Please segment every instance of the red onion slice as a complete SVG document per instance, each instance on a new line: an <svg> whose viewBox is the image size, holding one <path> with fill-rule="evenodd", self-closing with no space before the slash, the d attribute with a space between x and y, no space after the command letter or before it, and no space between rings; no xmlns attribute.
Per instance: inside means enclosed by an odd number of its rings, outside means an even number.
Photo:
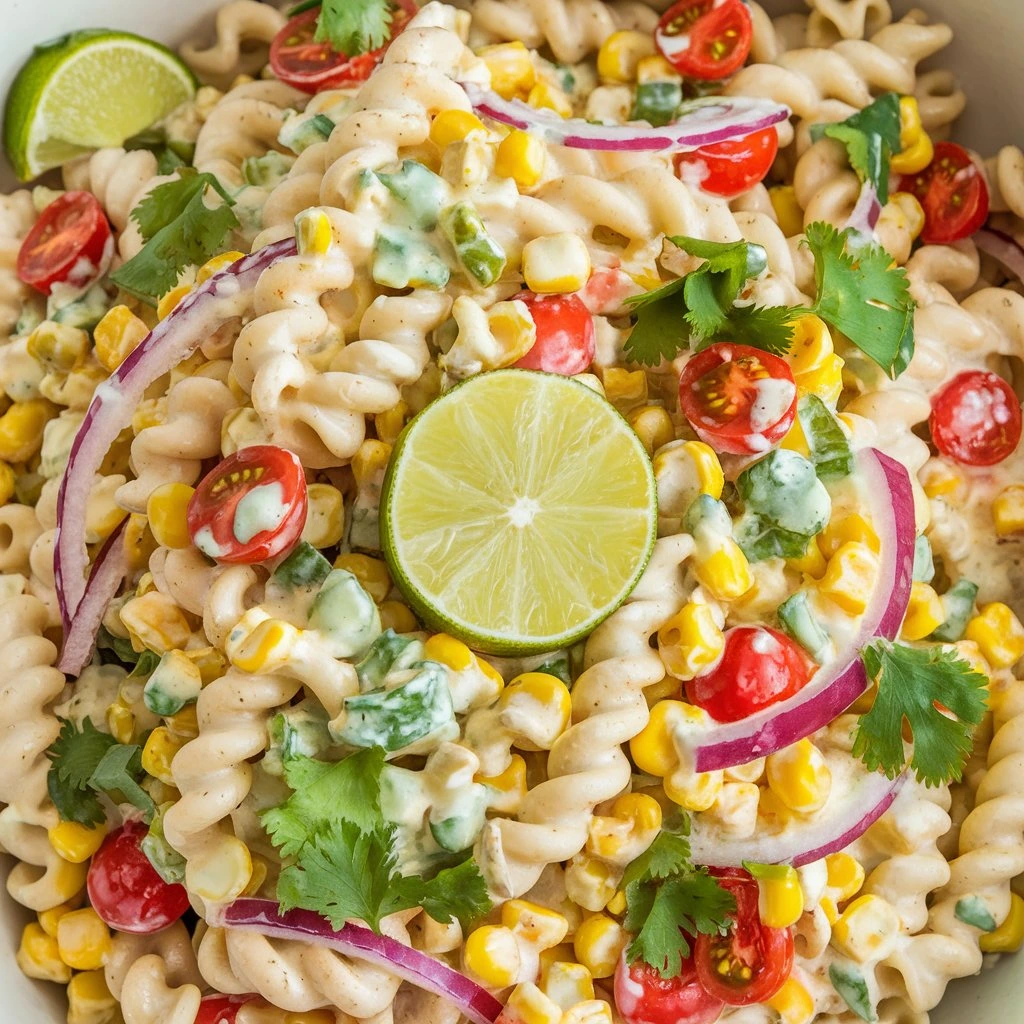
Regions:
<svg viewBox="0 0 1024 1024"><path fill-rule="evenodd" d="M848 774L856 780L838 792L835 787L823 810L814 819L789 822L783 831L776 834L758 834L748 839L733 839L707 827L700 814L693 817L690 840L694 862L713 867L736 867L745 861L766 864L784 863L799 867L845 849L863 834L893 803L907 777L903 774L892 780L876 772L868 772L861 763L851 757Z"/></svg>
<svg viewBox="0 0 1024 1024"><path fill-rule="evenodd" d="M504 1007L488 991L442 962L392 938L380 935L362 926L347 924L340 930L334 930L328 922L314 912L296 909L281 913L276 902L264 899L242 898L222 908L213 909L209 915L209 923L216 927L250 929L272 938L309 941L377 965L425 990L450 1000L473 1024L495 1024Z"/></svg>
<svg viewBox="0 0 1024 1024"><path fill-rule="evenodd" d="M266 247L222 270L194 290L154 329L97 390L75 438L60 485L57 503L58 522L54 555L55 584L66 638L72 637L72 620L87 591L88 558L86 553L84 512L92 481L112 443L127 424L149 385L197 350L201 342L225 322L244 312L244 301L263 271L278 260L297 252L293 238ZM94 617L94 608L75 631L74 649L65 646L60 665L63 671L76 675L89 656L82 640L87 625ZM101 581L89 579L90 606L108 603L124 575L114 580L111 562Z"/></svg>
<svg viewBox="0 0 1024 1024"><path fill-rule="evenodd" d="M862 478L872 524L880 540L879 573L874 592L852 638L838 651L835 659L821 667L798 694L740 721L695 728L681 737L690 750L696 771L704 772L742 765L790 745L820 729L844 712L869 686L859 652L873 638L895 639L905 616L911 588L915 538L914 502L909 475L902 465L876 449L866 449L857 453L857 470Z"/></svg>
<svg viewBox="0 0 1024 1024"><path fill-rule="evenodd" d="M550 110L534 108L518 100L507 100L491 91L464 81L463 87L477 113L509 126L533 133L548 142L572 148L618 151L690 150L735 138L742 138L787 119L791 112L788 107L766 100L743 97L710 97L697 103L672 124L657 128L645 125L602 125L575 118L565 119Z"/></svg>
<svg viewBox="0 0 1024 1024"><path fill-rule="evenodd" d="M875 231L882 208L877 194L870 181L864 181L856 204L844 227L850 228L870 241L875 241Z"/></svg>
<svg viewBox="0 0 1024 1024"><path fill-rule="evenodd" d="M1009 271L1024 284L1024 248L1011 236L992 228L985 228L976 232L972 237L978 250L987 254L1002 264Z"/></svg>

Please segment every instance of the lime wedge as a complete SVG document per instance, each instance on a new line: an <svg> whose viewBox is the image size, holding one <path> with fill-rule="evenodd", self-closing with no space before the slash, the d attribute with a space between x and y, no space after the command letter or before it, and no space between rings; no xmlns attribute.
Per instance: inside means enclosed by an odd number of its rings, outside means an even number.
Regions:
<svg viewBox="0 0 1024 1024"><path fill-rule="evenodd" d="M128 33L103 30L83 30L40 45L19 72L7 97L3 134L6 153L20 179L27 180L95 148L118 145L153 124L194 94L198 83L189 68L169 49L142 37Z"/></svg>
<svg viewBox="0 0 1024 1024"><path fill-rule="evenodd" d="M489 653L509 654L559 649L583 637L618 607L636 585L649 558L656 533L656 489L650 460L638 437L612 405L587 386L562 376L511 368L472 377L431 404L410 423L397 444L384 483L381 504L381 540L392 575L408 601L425 621Z"/></svg>

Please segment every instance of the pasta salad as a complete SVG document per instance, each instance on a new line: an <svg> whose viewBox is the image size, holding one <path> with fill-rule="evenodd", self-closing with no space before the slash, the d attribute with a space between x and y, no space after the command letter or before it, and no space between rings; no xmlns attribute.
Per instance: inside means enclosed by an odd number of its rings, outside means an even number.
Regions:
<svg viewBox="0 0 1024 1024"><path fill-rule="evenodd" d="M1024 683L1015 675L1023 654L1024 154L1011 144L987 159L953 142L966 99L938 59L953 33L915 9L899 18L886 0L807 0L805 12L773 18L747 0L322 0L291 8L231 0L217 10L214 39L171 50L126 32L88 30L38 46L7 98L3 144L26 188L0 198L0 843L15 860L6 889L30 913L16 956L26 976L67 988L68 1024L919 1024L957 980L1024 945Z"/></svg>

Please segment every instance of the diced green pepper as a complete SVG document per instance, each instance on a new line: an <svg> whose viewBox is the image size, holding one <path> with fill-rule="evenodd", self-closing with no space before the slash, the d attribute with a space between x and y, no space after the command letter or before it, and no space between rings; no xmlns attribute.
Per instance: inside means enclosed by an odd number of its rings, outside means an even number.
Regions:
<svg viewBox="0 0 1024 1024"><path fill-rule="evenodd" d="M457 801L459 813L451 814L440 820L435 820L433 810L429 822L431 833L436 843L444 850L455 853L461 852L472 846L483 827L486 819L487 791L483 785L471 784L461 800Z"/></svg>
<svg viewBox="0 0 1024 1024"><path fill-rule="evenodd" d="M302 588L321 586L332 570L331 563L314 547L306 541L300 541L286 559L278 565L271 577L270 583L284 591L291 591Z"/></svg>
<svg viewBox="0 0 1024 1024"><path fill-rule="evenodd" d="M465 270L471 277L484 287L491 285L501 276L506 264L506 257L503 249L489 233L475 208L469 202L461 202L441 212L440 222L443 233L454 249L457 257Z"/></svg>
<svg viewBox="0 0 1024 1024"><path fill-rule="evenodd" d="M364 692L374 690L382 686L387 675L393 671L407 668L422 658L423 644L414 638L399 635L394 630L389 628L376 639L363 659L355 666L360 683L360 687Z"/></svg>
<svg viewBox="0 0 1024 1024"><path fill-rule="evenodd" d="M431 231L436 227L442 210L450 201L450 190L444 179L415 160L404 160L398 172L388 173L376 172L376 177L403 205L408 212L413 226L425 231Z"/></svg>
<svg viewBox="0 0 1024 1024"><path fill-rule="evenodd" d="M995 919L983 901L977 896L962 897L956 904L954 913L956 918L972 927L976 928L983 932L990 933L996 930L997 926Z"/></svg>
<svg viewBox="0 0 1024 1024"><path fill-rule="evenodd" d="M376 604L352 573L345 570L332 570L322 585L311 607L309 619L311 628L318 631L327 640L332 656L339 658L361 657L381 632L380 616Z"/></svg>
<svg viewBox="0 0 1024 1024"><path fill-rule="evenodd" d="M272 188L281 182L287 175L294 163L294 158L273 150L262 156L247 157L243 162L242 167L243 177L247 184L257 187Z"/></svg>
<svg viewBox="0 0 1024 1024"><path fill-rule="evenodd" d="M332 745L326 712L313 701L306 701L285 709L270 719L267 726L270 745L261 764L264 770L273 775L280 776L284 774L285 763L298 756L319 757Z"/></svg>
<svg viewBox="0 0 1024 1024"><path fill-rule="evenodd" d="M848 476L853 470L855 456L837 419L822 399L815 395L807 395L800 399L797 412L799 421L807 442L812 462L819 478L823 480L836 479Z"/></svg>
<svg viewBox="0 0 1024 1024"><path fill-rule="evenodd" d="M147 835L141 840L140 847L154 869L164 882L170 885L183 883L185 878L185 858L171 847L164 836L163 827L163 816L173 804L169 802L160 806L150 823Z"/></svg>
<svg viewBox="0 0 1024 1024"><path fill-rule="evenodd" d="M278 142L296 154L300 154L314 144L325 141L330 135L334 127L334 122L321 113L308 118L303 114L295 113L286 119L278 135Z"/></svg>
<svg viewBox="0 0 1024 1024"><path fill-rule="evenodd" d="M930 583L934 579L935 570L930 542L924 534L917 536L915 543L912 579L916 582Z"/></svg>
<svg viewBox="0 0 1024 1024"><path fill-rule="evenodd" d="M956 642L963 638L968 621L972 615L979 586L968 579L962 577L942 596L941 601L946 614L946 619L932 634L930 639L946 642Z"/></svg>
<svg viewBox="0 0 1024 1024"><path fill-rule="evenodd" d="M682 100L682 82L664 81L638 83L629 120L643 120L655 127L661 127L674 120Z"/></svg>
<svg viewBox="0 0 1024 1024"><path fill-rule="evenodd" d="M59 323L91 331L107 312L111 305L109 297L101 284L96 283L81 296L58 308L48 308L48 318ZM47 306L57 307L59 298L52 292Z"/></svg>
<svg viewBox="0 0 1024 1024"><path fill-rule="evenodd" d="M779 620L785 632L805 649L817 663L821 664L827 657L830 650L830 637L817 620L810 607L808 593L802 589L787 599L778 609Z"/></svg>
<svg viewBox="0 0 1024 1024"><path fill-rule="evenodd" d="M573 683L569 652L566 650L557 652L545 660L532 671L548 674L554 676L564 683L570 689Z"/></svg>
<svg viewBox="0 0 1024 1024"><path fill-rule="evenodd" d="M835 990L855 1015L870 1024L876 1020L866 979L861 971L851 963L836 961L829 966L829 978Z"/></svg>
<svg viewBox="0 0 1024 1024"><path fill-rule="evenodd" d="M426 240L400 228L382 227L378 232L375 245L372 275L376 284L392 288L424 287L439 290L446 286L450 277L450 269L436 249Z"/></svg>
<svg viewBox="0 0 1024 1024"><path fill-rule="evenodd" d="M701 493L690 505L685 514L683 524L686 532L693 534L701 527L710 531L727 537L732 535L733 524L728 510L724 503L705 493Z"/></svg>
<svg viewBox="0 0 1024 1024"><path fill-rule="evenodd" d="M143 699L147 708L155 714L164 717L176 714L188 704L193 703L198 699L202 686L199 670L190 662L173 652L162 657L145 684ZM142 663L142 655L138 662ZM194 671L186 671L189 667Z"/></svg>

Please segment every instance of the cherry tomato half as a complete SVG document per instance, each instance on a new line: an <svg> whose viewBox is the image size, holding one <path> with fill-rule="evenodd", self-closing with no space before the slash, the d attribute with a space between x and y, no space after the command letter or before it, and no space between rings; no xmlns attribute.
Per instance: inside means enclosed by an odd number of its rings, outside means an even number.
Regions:
<svg viewBox="0 0 1024 1024"><path fill-rule="evenodd" d="M711 194L731 198L746 192L764 179L774 162L778 149L778 134L773 126L753 133L743 138L712 144L693 151L678 153L675 157L675 167L677 176Z"/></svg>
<svg viewBox="0 0 1024 1024"><path fill-rule="evenodd" d="M595 352L595 331L592 316L580 298L576 294L560 295L539 295L529 292L522 292L514 297L526 303L535 322L537 335L535 345L514 365L519 368L534 369L569 376L585 372L592 363Z"/></svg>
<svg viewBox="0 0 1024 1024"><path fill-rule="evenodd" d="M696 975L700 983L709 994L733 1006L749 1005L766 1001L779 991L791 973L794 957L794 939L790 929L770 928L761 923L758 908L758 883L746 872L739 869L713 870L720 886L732 893L736 900L737 908L733 923L725 936L700 934L696 937L694 956Z"/></svg>
<svg viewBox="0 0 1024 1024"><path fill-rule="evenodd" d="M617 1009L625 1024L711 1024L718 1019L724 1007L723 1001L708 994L697 980L692 959L683 962L680 975L666 980L652 967L640 960L628 966L624 953L619 961L614 980L614 996Z"/></svg>
<svg viewBox="0 0 1024 1024"><path fill-rule="evenodd" d="M226 995L214 994L206 996L201 1000L199 1010L194 1024L234 1024L240 1007L258 997L254 995Z"/></svg>
<svg viewBox="0 0 1024 1024"><path fill-rule="evenodd" d="M791 368L783 359L751 347L729 343L715 343L686 362L681 376L679 390L681 409L700 438L718 451L733 454L752 454L765 452L785 437L796 416L797 392Z"/></svg>
<svg viewBox="0 0 1024 1024"><path fill-rule="evenodd" d="M292 18L272 41L269 56L271 69L280 80L304 92L313 93L363 81L368 78L390 44L390 39L383 47L350 58L332 48L329 43L314 41L320 7L315 7ZM400 8L392 11L391 39L398 35L406 26L418 9L413 0L393 0L393 7Z"/></svg>
<svg viewBox="0 0 1024 1024"><path fill-rule="evenodd" d="M796 694L806 685L814 668L800 647L782 633L770 628L741 626L726 631L723 655L715 667L685 683L689 702L704 709L716 721L729 722L743 719L756 712Z"/></svg>
<svg viewBox="0 0 1024 1024"><path fill-rule="evenodd" d="M920 237L923 242L930 244L950 243L970 236L984 224L989 212L989 190L983 174L964 148L952 142L940 142L935 145L933 161L918 174L902 176L900 190L911 192L920 202L925 215L925 224Z"/></svg>
<svg viewBox="0 0 1024 1024"><path fill-rule="evenodd" d="M121 931L139 934L150 934L160 931L179 919L190 906L185 886L163 882L139 845L149 830L141 821L129 821L108 836L92 859L87 878L87 889L90 902L102 920L109 926Z"/></svg>
<svg viewBox="0 0 1024 1024"><path fill-rule="evenodd" d="M753 33L751 17L742 0L681 0L664 13L655 31L655 43L659 50L680 75L710 82L733 74L744 62L750 51Z"/></svg>
<svg viewBox="0 0 1024 1024"><path fill-rule="evenodd" d="M932 410L929 421L932 439L941 454L962 463L978 466L992 465L1005 459L1017 448L1022 432L1021 404L1013 390L1001 377L989 371L974 370L959 373L942 387L932 399Z"/></svg>
<svg viewBox="0 0 1024 1024"><path fill-rule="evenodd" d="M110 226L99 202L90 192L72 190L47 205L21 244L17 260L17 274L22 281L45 294L50 294L54 284L61 283L82 287L98 276L105 251L112 237Z"/></svg>
<svg viewBox="0 0 1024 1024"><path fill-rule="evenodd" d="M298 458L287 450L271 445L257 445L241 449L222 461L200 482L187 507L187 525L194 544L208 556L222 563L253 563L267 560L287 552L298 542L306 521L308 506L308 494L303 468Z"/></svg>

